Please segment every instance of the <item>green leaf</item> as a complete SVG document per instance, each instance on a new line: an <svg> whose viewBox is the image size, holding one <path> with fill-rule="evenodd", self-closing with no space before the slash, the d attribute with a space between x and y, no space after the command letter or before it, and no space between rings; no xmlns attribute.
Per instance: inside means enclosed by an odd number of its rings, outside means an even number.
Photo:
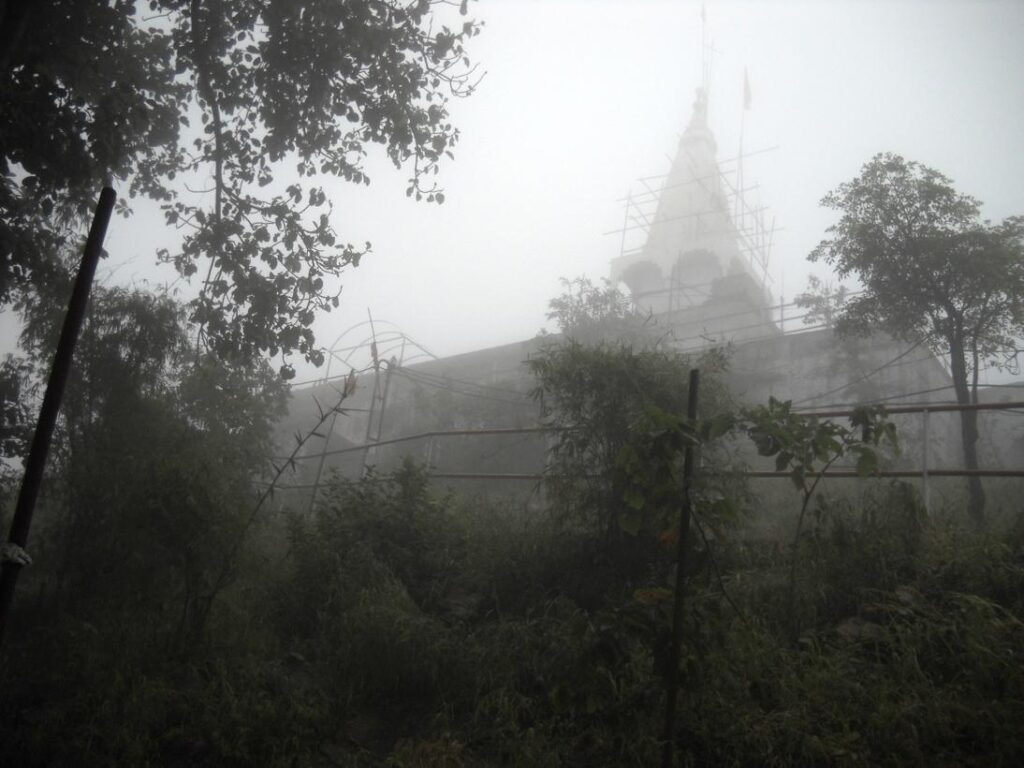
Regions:
<svg viewBox="0 0 1024 768"><path fill-rule="evenodd" d="M732 413L718 414L710 420L703 423L702 427L701 436L705 441L709 441L717 439L729 433L736 426L736 418Z"/></svg>
<svg viewBox="0 0 1024 768"><path fill-rule="evenodd" d="M629 488L624 494L624 500L633 510L641 510L645 504L645 495L635 488Z"/></svg>
<svg viewBox="0 0 1024 768"><path fill-rule="evenodd" d="M780 472L786 469L789 465L793 458L792 454L786 451L781 451L776 457L775 466L776 464L776 471Z"/></svg>
<svg viewBox="0 0 1024 768"><path fill-rule="evenodd" d="M720 521L733 521L737 519L741 510L735 499L730 496L723 496L710 504L708 511L712 517ZM715 533L716 538L720 540L724 539L723 535L713 522L709 522L710 526Z"/></svg>
<svg viewBox="0 0 1024 768"><path fill-rule="evenodd" d="M872 450L867 447L858 452L859 454L856 466L856 470L859 475L864 476L874 473L878 470L879 462L877 454Z"/></svg>

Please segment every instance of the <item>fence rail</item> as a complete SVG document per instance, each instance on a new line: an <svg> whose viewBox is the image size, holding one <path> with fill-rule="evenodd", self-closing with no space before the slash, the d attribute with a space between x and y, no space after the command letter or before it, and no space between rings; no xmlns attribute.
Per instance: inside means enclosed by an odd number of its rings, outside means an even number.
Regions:
<svg viewBox="0 0 1024 768"><path fill-rule="evenodd" d="M318 459L324 457L371 450L382 446L427 439L461 436L484 436L538 433L552 433L569 429L565 427L542 427L514 427L448 430L434 430L335 449L294 457L295 461ZM892 415L915 413L931 413L965 411L1004 410L1024 409L1024 401L1013 401L1001 403L983 403L966 405L948 404L923 404L908 406L897 406L885 408L885 414ZM828 410L794 410L800 415L831 418L840 417L852 417L856 409ZM288 460L285 456L276 460ZM938 471L932 471L927 474L937 474Z"/></svg>
<svg viewBox="0 0 1024 768"><path fill-rule="evenodd" d="M815 477L860 479L883 478L969 477L1024 477L1024 470L981 470L959 469L939 469L925 472L921 470L880 470L864 475L852 470L830 470L826 472L807 472L806 476ZM540 481L552 477L541 473L477 473L431 472L426 475L432 479L477 480ZM783 471L763 471L750 470L731 473L737 476L760 479L779 479L792 477L792 473ZM280 484L274 487L283 490L313 490L316 486L312 484Z"/></svg>
<svg viewBox="0 0 1024 768"><path fill-rule="evenodd" d="M919 470L880 470L864 475L852 470L832 470L825 472L809 472L805 475L812 477L820 476L830 478L911 478L934 477L1024 477L1024 470L981 470L959 469L939 469L926 472ZM441 479L488 480L541 480L551 476L542 474L440 473L428 473L430 478ZM793 473L782 471L751 471L731 473L738 476L750 478L791 478Z"/></svg>
<svg viewBox="0 0 1024 768"><path fill-rule="evenodd" d="M1002 403L982 403L961 405L949 403L941 404L920 404L914 405L885 407L884 412L889 415L912 413L926 413L996 410L1011 410L1024 408L1024 401L1013 401ZM817 410L809 409L794 411L806 416L833 417L848 417L854 415L854 410Z"/></svg>
<svg viewBox="0 0 1024 768"><path fill-rule="evenodd" d="M930 508L930 479L942 477L1024 477L1024 470L1006 469L930 468L930 416L934 413L972 411L1007 411L1024 408L1024 401L1009 401L1000 403L981 403L964 405L944 403L907 405L884 408L887 415L911 414L918 413L922 415L922 429L921 470L879 470L866 475L847 469L835 469L807 474L831 478L914 478L922 480L923 501L926 509ZM555 433L569 428L537 426L447 430L434 430L294 457L294 462L360 452L368 452L382 446L428 440L433 454L433 441L439 438L466 436L490 436ZM445 472L436 471L427 473L429 478L441 480L539 482L551 476L541 473L493 473ZM851 417L856 411L851 408L834 409L799 409L793 412L803 415L826 418ZM745 478L766 479L791 478L791 472L748 470L735 473ZM316 492L319 483L276 486L282 490L310 490Z"/></svg>

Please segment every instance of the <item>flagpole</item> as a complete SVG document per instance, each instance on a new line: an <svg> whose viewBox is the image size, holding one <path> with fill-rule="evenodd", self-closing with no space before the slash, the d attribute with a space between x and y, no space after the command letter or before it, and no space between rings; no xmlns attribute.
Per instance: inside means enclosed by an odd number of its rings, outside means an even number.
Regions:
<svg viewBox="0 0 1024 768"><path fill-rule="evenodd" d="M740 210L739 196L744 188L744 154L745 122L746 114L751 105L751 93L747 68L744 66L743 93L743 102L741 112L741 122L739 140L739 148L737 164L737 188L738 192L736 206L736 216L734 216L734 221L738 221Z"/></svg>
<svg viewBox="0 0 1024 768"><path fill-rule="evenodd" d="M701 8L702 54L702 87L706 95L709 87L709 69L706 36L706 10L703 2Z"/></svg>

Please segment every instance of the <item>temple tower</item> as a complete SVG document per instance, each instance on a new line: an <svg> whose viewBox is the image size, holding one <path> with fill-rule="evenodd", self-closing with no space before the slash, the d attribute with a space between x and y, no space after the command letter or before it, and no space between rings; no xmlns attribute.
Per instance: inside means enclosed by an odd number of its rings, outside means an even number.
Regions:
<svg viewBox="0 0 1024 768"><path fill-rule="evenodd" d="M697 92L690 121L680 139L674 161L659 190L650 191L647 211L638 210L645 238L641 246L612 259L610 280L625 283L638 307L672 326L677 332L728 338L747 338L772 332L763 272L758 276L758 265L762 262L753 254L762 238L752 235L748 227L737 227L734 213L750 209L742 198L742 178L735 185L722 172L717 157L717 144L708 123L708 101L706 89L700 87Z"/></svg>

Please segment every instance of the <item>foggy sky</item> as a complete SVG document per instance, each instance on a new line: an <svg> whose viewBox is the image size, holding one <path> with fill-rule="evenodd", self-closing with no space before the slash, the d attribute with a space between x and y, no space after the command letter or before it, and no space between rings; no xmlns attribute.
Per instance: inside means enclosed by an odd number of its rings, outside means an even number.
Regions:
<svg viewBox="0 0 1024 768"><path fill-rule="evenodd" d="M369 163L372 186L326 185L335 205L334 224L341 240L374 244L361 266L343 275L342 308L318 319L314 329L325 346L372 310L375 318L392 322L436 354L446 355L529 338L544 326L547 301L559 292L559 277L603 278L620 246L619 236L602 234L623 225L623 198L639 177L665 173L688 117L701 70L700 3L675 0L480 0L469 11L486 24L468 51L486 73L475 96L452 105L461 138L439 179L447 194L444 206L416 203L404 197L409 171L395 171L379 153ZM790 299L805 286L808 273L829 277L826 267L804 262L836 216L817 205L826 192L855 175L874 153L891 150L950 175L958 190L983 200L985 215L994 219L1024 213L1024 2L759 2L707 2L707 31L714 44L709 116L721 157L735 156L739 143L744 66L749 72L753 105L745 117L744 146L749 151L779 146L746 162L746 182L759 184L760 201L771 208L778 227L770 266L772 297ZM168 275L150 267L155 248L165 244L159 215L139 204L134 221L114 220L106 244L112 256L100 273L119 283L166 280ZM299 380L316 373L299 364Z"/></svg>

